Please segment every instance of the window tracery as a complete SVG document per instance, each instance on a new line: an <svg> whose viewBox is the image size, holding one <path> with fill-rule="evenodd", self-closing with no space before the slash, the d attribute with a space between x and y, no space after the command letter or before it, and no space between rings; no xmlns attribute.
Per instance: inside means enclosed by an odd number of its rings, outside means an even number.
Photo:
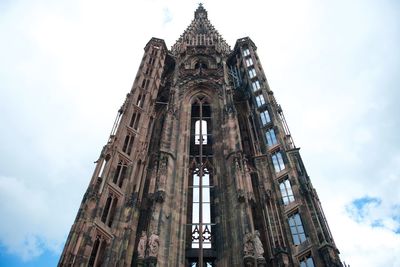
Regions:
<svg viewBox="0 0 400 267"><path fill-rule="evenodd" d="M213 259L203 257L203 251L209 249L213 249L214 224L212 208L213 168L211 163L213 155L212 146L212 135L211 108L209 103L206 98L198 95L192 103L191 112L190 160L190 169L188 195L188 232L190 228L190 233L187 246L188 249L196 252L197 257L188 259L190 266L213 266Z"/></svg>

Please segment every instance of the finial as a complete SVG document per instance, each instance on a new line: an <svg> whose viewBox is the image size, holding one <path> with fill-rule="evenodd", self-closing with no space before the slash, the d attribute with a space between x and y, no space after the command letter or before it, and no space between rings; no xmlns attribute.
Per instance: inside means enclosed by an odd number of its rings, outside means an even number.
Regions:
<svg viewBox="0 0 400 267"><path fill-rule="evenodd" d="M196 19L201 18L207 18L207 11L204 9L203 4L204 3L199 2L199 5L195 12L195 17Z"/></svg>

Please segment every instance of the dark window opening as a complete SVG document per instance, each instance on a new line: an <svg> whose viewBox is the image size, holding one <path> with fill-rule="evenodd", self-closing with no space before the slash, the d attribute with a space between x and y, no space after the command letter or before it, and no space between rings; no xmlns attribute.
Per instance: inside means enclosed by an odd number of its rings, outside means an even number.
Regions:
<svg viewBox="0 0 400 267"><path fill-rule="evenodd" d="M122 151L129 155L131 154L132 148L134 141L134 136L128 134L125 139L124 141L124 145L123 146Z"/></svg>
<svg viewBox="0 0 400 267"><path fill-rule="evenodd" d="M137 99L136 102L136 106L143 108L144 103L145 99L145 94L143 93L141 94L139 94ZM147 88L148 81L147 79L146 86Z"/></svg>
<svg viewBox="0 0 400 267"><path fill-rule="evenodd" d="M101 218L101 221L110 227L111 227L112 223L113 222L116 210L116 207L118 200L113 194L109 194L109 195L106 201Z"/></svg>
<svg viewBox="0 0 400 267"><path fill-rule="evenodd" d="M127 165L124 162L120 161L117 166L113 179L113 183L119 186L120 187L122 187L123 182L125 178L127 169Z"/></svg>
<svg viewBox="0 0 400 267"><path fill-rule="evenodd" d="M104 239L99 235L97 235L93 245L91 254L89 259L88 266L89 267L98 267L103 265L104 252L106 245L106 240Z"/></svg>
<svg viewBox="0 0 400 267"><path fill-rule="evenodd" d="M133 113L130 121L129 126L135 129L136 130L138 130L138 128L140 120L140 115L141 117L140 113Z"/></svg>

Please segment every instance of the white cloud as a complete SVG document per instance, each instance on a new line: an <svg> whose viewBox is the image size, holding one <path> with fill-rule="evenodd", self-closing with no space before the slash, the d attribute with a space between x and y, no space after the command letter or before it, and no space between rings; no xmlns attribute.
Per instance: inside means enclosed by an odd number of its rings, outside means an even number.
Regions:
<svg viewBox="0 0 400 267"><path fill-rule="evenodd" d="M358 223L349 218L348 214L343 209L330 212L335 214L335 218L328 218L331 226L335 226L336 229L333 234L336 242L341 252L341 256L346 262L352 266L399 266L400 262L399 253L400 255L400 236L389 229L382 227L372 227L370 224L362 222ZM334 209L334 206L329 205L329 208Z"/></svg>
<svg viewBox="0 0 400 267"><path fill-rule="evenodd" d="M0 209L2 212L2 219L0 223L0 230L1 242L5 244L9 252L21 255L22 259L28 260L41 254L44 248L41 242L46 241L45 248L54 250L53 243L59 241L62 235L58 234L54 235L56 225L52 226L41 220L48 219L50 206L46 202L46 198L43 192L39 190L33 190L27 187L22 181L12 178L4 177L0 177Z"/></svg>

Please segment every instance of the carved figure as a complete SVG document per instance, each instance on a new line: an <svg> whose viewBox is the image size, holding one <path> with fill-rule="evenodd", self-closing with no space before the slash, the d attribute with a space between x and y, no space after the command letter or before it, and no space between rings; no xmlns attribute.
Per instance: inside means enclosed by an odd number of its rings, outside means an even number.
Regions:
<svg viewBox="0 0 400 267"><path fill-rule="evenodd" d="M137 250L138 252L138 258L140 259L144 259L145 257L147 241L147 236L145 231L142 231L142 233L139 241Z"/></svg>
<svg viewBox="0 0 400 267"><path fill-rule="evenodd" d="M166 175L165 174L161 174L159 178L159 190L162 191L165 189L166 177Z"/></svg>
<svg viewBox="0 0 400 267"><path fill-rule="evenodd" d="M263 250L263 245L260 239L260 234L258 230L256 230L253 236L253 240L255 252L255 257L258 258L263 258L264 248Z"/></svg>
<svg viewBox="0 0 400 267"><path fill-rule="evenodd" d="M167 165L167 159L165 156L162 160L161 158L161 164L159 170L160 173L158 186L158 190L162 190L161 191L165 190L166 179Z"/></svg>
<svg viewBox="0 0 400 267"><path fill-rule="evenodd" d="M153 233L152 233L149 239L148 246L148 256L151 257L157 257L159 248L159 236L157 234Z"/></svg>
<svg viewBox="0 0 400 267"><path fill-rule="evenodd" d="M252 234L248 232L247 232L244 237L244 254L247 256L254 255L255 250L253 241Z"/></svg>

